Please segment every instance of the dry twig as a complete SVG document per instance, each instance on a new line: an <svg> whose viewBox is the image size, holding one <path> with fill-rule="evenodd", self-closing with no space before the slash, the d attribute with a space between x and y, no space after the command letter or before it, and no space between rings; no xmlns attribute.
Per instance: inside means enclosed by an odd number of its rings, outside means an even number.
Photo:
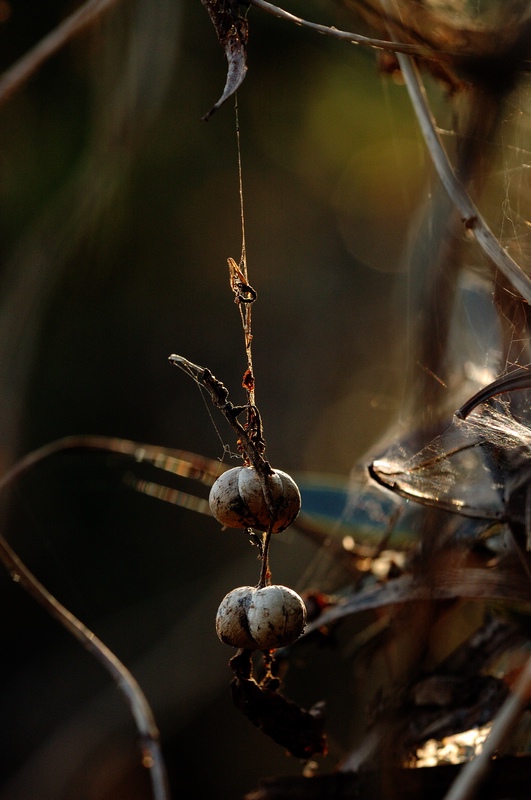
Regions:
<svg viewBox="0 0 531 800"><path fill-rule="evenodd" d="M133 675L98 637L63 606L56 598L52 596L18 557L3 536L0 536L0 560L13 579L92 654L107 671L128 703L138 731L143 765L149 769L154 800L170 800L165 766L160 747L158 730L151 709L145 696ZM20 459L0 480L0 493L12 485L19 477L41 461L57 453L70 449L81 447L106 450L133 455L137 452L143 452L142 446L130 441L100 437L67 437L44 446Z"/></svg>
<svg viewBox="0 0 531 800"><path fill-rule="evenodd" d="M466 229L472 231L476 239L486 254L501 271L526 302L531 305L531 280L511 257L494 234L481 214L455 172L448 157L436 128L436 124L427 101L425 91L416 67L410 58L397 52L397 56L410 98L431 158L439 176L454 204L463 217L463 224Z"/></svg>
<svg viewBox="0 0 531 800"><path fill-rule="evenodd" d="M361 44L372 48L394 53L398 52L430 59L436 58L431 49L425 46L405 43L400 43L368 37L358 34L338 29L306 20L264 0L249 0L250 4L272 15L293 23L299 26L308 28L318 33L355 44Z"/></svg>
<svg viewBox="0 0 531 800"><path fill-rule="evenodd" d="M0 76L0 105L8 100L46 61L63 47L75 36L81 33L89 27L103 14L108 11L120 1L118 0L87 0L84 4L62 22Z"/></svg>
<svg viewBox="0 0 531 800"><path fill-rule="evenodd" d="M263 587L268 583L270 578L268 556L271 537L278 510L278 505L273 496L268 479L274 472L263 454L265 446L262 436L262 424L260 414L257 407L253 405L236 406L228 399L229 393L225 385L212 374L209 369L201 367L178 355L173 354L169 356L169 362L179 367L197 383L206 388L209 393L214 406L220 410L238 436L238 447L244 454L246 461L256 470L270 515L269 529L264 535L261 548L262 568L258 586ZM242 425L237 418L243 411L247 411L247 426Z"/></svg>

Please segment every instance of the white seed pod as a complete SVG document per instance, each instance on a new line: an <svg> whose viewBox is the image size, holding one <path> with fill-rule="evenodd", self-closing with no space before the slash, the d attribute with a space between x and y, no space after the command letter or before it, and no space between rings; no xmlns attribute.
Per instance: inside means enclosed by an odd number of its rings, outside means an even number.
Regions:
<svg viewBox="0 0 531 800"><path fill-rule="evenodd" d="M216 519L224 526L238 528L253 527L262 531L268 531L271 517L258 474L254 468L240 466L231 469L221 475L212 486L209 497L210 508ZM273 501L276 505L276 515L272 532L277 533L287 528L295 519L300 511L301 499L298 487L289 474L276 470L267 479Z"/></svg>
<svg viewBox="0 0 531 800"><path fill-rule="evenodd" d="M306 620L306 611L304 603L297 593L285 586L272 585L261 588L251 587L239 587L226 595L219 607L216 618L216 630L219 638L227 644L240 648L266 650L288 645L298 639L304 628Z"/></svg>
<svg viewBox="0 0 531 800"><path fill-rule="evenodd" d="M253 592L247 614L247 622L250 633L259 650L272 649L290 644L299 638L304 628L306 620L306 611L304 603L299 595L290 588L280 585L270 585L263 588L257 589Z"/></svg>
<svg viewBox="0 0 531 800"><path fill-rule="evenodd" d="M216 617L216 631L218 636L224 643L238 648L255 649L256 645L248 630L247 619L247 610L250 603L253 587L245 586L234 589L226 595L219 606Z"/></svg>

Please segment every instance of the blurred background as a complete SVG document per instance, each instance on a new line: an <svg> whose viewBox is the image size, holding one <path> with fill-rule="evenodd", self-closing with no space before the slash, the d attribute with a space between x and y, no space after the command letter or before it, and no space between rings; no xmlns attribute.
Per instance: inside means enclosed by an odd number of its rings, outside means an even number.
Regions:
<svg viewBox="0 0 531 800"><path fill-rule="evenodd" d="M240 260L241 236L234 104L231 100L205 124L200 119L222 93L227 65L207 13L199 1L123 1L52 59L0 111L0 458L4 469L33 448L69 434L101 434L184 449L218 460L235 441L222 416L207 407L194 383L167 363L172 351L212 370L227 386L235 403L244 399L240 384L245 365L242 329L228 281L227 256ZM270 462L291 474L322 473L343 479L399 412L403 401L409 283L402 256L411 220L431 190L425 152L403 87L379 71L373 52L321 37L251 9L247 77L238 95L249 278L259 295L253 311L255 373ZM234 587L258 581L257 553L238 531L221 532L214 520L133 492L123 480L131 464L102 454L64 453L40 465L18 482L2 511L7 539L41 581L133 670L155 710L175 798L241 797L267 775L300 774L302 765L261 734L233 708L228 691L230 650L215 638L214 617L221 598ZM0 797L4 800L141 800L150 796L127 707L103 670L2 571L0 575L0 720ZM325 648L318 656L302 648L286 678L286 693L306 707L327 701L331 753L319 769L331 769L348 746L365 707L350 666ZM4 70L76 7L65 0L26 3L0 2L0 66ZM274 580L301 589L320 551L294 529L275 541L271 556ZM306 2L305 17L354 30L357 20L339 8ZM434 94L442 122L446 112Z"/></svg>

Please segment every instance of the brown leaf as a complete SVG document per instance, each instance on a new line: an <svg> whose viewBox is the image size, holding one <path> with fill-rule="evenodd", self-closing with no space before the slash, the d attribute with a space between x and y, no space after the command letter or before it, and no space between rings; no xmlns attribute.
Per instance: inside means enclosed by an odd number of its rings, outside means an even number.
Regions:
<svg viewBox="0 0 531 800"><path fill-rule="evenodd" d="M258 684L251 675L252 669L249 651L243 650L230 660L230 665L236 677L231 681L230 688L234 705L260 730L282 746L295 757L306 760L317 755L326 755L327 743L324 731L324 717L322 704L318 703L309 711L302 708L279 693L280 681L269 672Z"/></svg>
<svg viewBox="0 0 531 800"><path fill-rule="evenodd" d="M499 600L517 604L531 604L531 586L526 574L517 569L467 568L455 568L442 569L435 574L430 574L429 580L423 580L418 576L404 575L381 584L374 585L346 596L343 601L325 609L317 619L308 624L303 635L307 636L314 631L331 624L347 616L364 611L409 602L424 600L450 600L460 598L490 600Z"/></svg>
<svg viewBox="0 0 531 800"><path fill-rule="evenodd" d="M319 707L308 711L303 709L274 690L260 687L253 679L234 678L231 682L230 687L234 704L254 725L297 758L306 759L327 753L326 739L323 730L323 716Z"/></svg>
<svg viewBox="0 0 531 800"><path fill-rule="evenodd" d="M226 83L221 97L208 113L203 116L203 121L207 121L214 112L230 97L235 93L243 81L247 72L246 57L246 47L248 39L248 25L247 20L241 13L240 8L248 8L234 0L201 0L207 10L215 28L219 42L224 49L228 64L228 69Z"/></svg>

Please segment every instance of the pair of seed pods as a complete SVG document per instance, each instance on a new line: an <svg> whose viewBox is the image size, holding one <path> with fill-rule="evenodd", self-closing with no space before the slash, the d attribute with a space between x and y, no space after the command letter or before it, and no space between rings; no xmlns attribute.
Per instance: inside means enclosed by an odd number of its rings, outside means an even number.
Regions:
<svg viewBox="0 0 531 800"><path fill-rule="evenodd" d="M290 644L302 634L306 620L306 608L300 596L290 588L280 585L269 585L262 587L240 586L227 594L219 606L216 618L216 630L219 638L226 644L239 648L265 650L276 648ZM259 476L254 468L249 466L238 466L220 475L212 487L209 498L209 505L214 516L224 527L237 528L255 528L262 531L268 531L271 525L271 515ZM286 529L295 519L300 511L301 499L298 487L290 476L276 469L268 479L270 495L275 505L275 516L271 529L272 533L278 533Z"/></svg>

